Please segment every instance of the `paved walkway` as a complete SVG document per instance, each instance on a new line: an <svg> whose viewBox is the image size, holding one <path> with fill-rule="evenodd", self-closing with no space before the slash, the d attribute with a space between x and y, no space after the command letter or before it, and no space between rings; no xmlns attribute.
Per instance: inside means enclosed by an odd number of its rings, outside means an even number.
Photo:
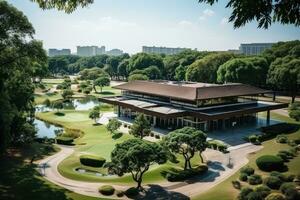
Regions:
<svg viewBox="0 0 300 200"><path fill-rule="evenodd" d="M255 146L249 143L239 146L231 150L229 154L225 154L209 149L204 152L204 156L208 162L209 172L203 176L194 178L194 179L183 182L164 182L157 184L150 184L144 187L149 191L145 194L147 199L152 199L159 196L160 197L165 196L165 199L170 199L174 198L179 199L187 199L190 197L203 193L226 179L233 174L248 162L247 157L248 154L256 151L262 148L261 146ZM72 180L62 176L58 171L58 164L74 152L74 148L60 145L61 151L53 155L37 162L40 167L39 169L41 173L45 178L53 183L72 191L81 194L88 196L98 197L102 196L98 192L98 188L103 185L108 183L95 183ZM119 185L112 185L118 190L126 190L129 186ZM229 156L233 167L231 168L227 167ZM115 195L110 197L116 199ZM47 166L44 168L41 166Z"/></svg>

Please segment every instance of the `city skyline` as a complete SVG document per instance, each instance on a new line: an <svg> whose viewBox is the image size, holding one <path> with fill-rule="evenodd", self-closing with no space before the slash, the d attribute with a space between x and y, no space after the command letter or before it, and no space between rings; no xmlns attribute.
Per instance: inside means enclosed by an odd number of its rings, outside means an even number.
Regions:
<svg viewBox="0 0 300 200"><path fill-rule="evenodd" d="M200 51L222 51L230 49L237 49L241 43L263 42L263 43L293 40L300 39L300 33L299 29L291 25L281 25L277 23L273 24L268 30L257 29L257 23L251 23L239 29L233 29L233 23L226 23L230 15L230 9L225 9L225 2L220 2L220 4L213 6L209 6L205 4L198 4L196 0L188 2L180 0L160 2L156 0L150 2L134 0L128 5L120 0L118 0L112 6L108 0L99 0L85 8L79 8L74 12L70 14L54 10L41 10L36 4L29 1L12 0L8 1L25 13L35 28L36 32L35 38L43 41L45 49L54 48L70 48L72 52L76 52L76 46L81 45L103 45L110 49L119 48L131 54L141 52L143 46L151 46L178 47L195 49L196 48Z"/></svg>

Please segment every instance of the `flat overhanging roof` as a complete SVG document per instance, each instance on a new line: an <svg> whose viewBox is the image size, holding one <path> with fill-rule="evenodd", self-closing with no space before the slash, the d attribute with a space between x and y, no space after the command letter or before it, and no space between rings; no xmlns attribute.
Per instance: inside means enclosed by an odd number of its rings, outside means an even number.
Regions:
<svg viewBox="0 0 300 200"><path fill-rule="evenodd" d="M178 108L171 105L161 105L145 101L125 98L119 97L101 97L100 101L111 104L120 106L131 109L135 111L143 113L160 117L171 118L178 117L191 116L198 117L205 120L209 120L220 119L247 114L266 111L268 110L272 110L289 107L287 103L278 103L258 101L259 102L242 103L238 103L228 104L221 106L213 106L201 109L197 111L195 110Z"/></svg>

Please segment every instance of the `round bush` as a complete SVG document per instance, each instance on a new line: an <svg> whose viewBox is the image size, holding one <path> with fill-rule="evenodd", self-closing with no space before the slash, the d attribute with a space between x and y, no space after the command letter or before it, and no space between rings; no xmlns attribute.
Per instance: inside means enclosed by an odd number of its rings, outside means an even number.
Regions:
<svg viewBox="0 0 300 200"><path fill-rule="evenodd" d="M275 190L279 189L282 183L282 180L279 178L275 176L272 176L265 178L264 182L268 187L272 189L277 189Z"/></svg>
<svg viewBox="0 0 300 200"><path fill-rule="evenodd" d="M260 192L261 197L265 198L267 196L271 193L271 189L268 187L264 185L260 185L256 187L255 187L254 191L258 192L259 194Z"/></svg>
<svg viewBox="0 0 300 200"><path fill-rule="evenodd" d="M133 197L138 195L139 194L139 190L137 188L133 187L130 188L125 191L125 195L128 197Z"/></svg>
<svg viewBox="0 0 300 200"><path fill-rule="evenodd" d="M73 143L74 139L70 137L59 136L55 138L56 140L56 142L57 144L70 145Z"/></svg>
<svg viewBox="0 0 300 200"><path fill-rule="evenodd" d="M123 197L124 196L124 192L120 190L116 190L116 196L119 197Z"/></svg>
<svg viewBox="0 0 300 200"><path fill-rule="evenodd" d="M248 179L248 175L245 173L241 173L239 177L239 180L243 181L247 181Z"/></svg>
<svg viewBox="0 0 300 200"><path fill-rule="evenodd" d="M262 198L260 193L253 191L254 192L250 192L247 196L246 199L249 200L263 200L263 198Z"/></svg>
<svg viewBox="0 0 300 200"><path fill-rule="evenodd" d="M113 195L115 190L114 187L113 187L110 185L104 185L99 188L99 192L104 195L111 196L109 195Z"/></svg>
<svg viewBox="0 0 300 200"><path fill-rule="evenodd" d="M285 192L285 194L286 200L299 200L300 198L300 192L297 192L299 191L295 188L287 188Z"/></svg>
<svg viewBox="0 0 300 200"><path fill-rule="evenodd" d="M295 189L296 187L297 186L293 183L284 183L280 186L280 190L284 195L288 189Z"/></svg>
<svg viewBox="0 0 300 200"><path fill-rule="evenodd" d="M262 183L262 179L260 175L254 174L248 177L248 183L251 185L257 185Z"/></svg>
<svg viewBox="0 0 300 200"><path fill-rule="evenodd" d="M239 193L238 199L247 199L248 194L249 194L254 191L253 190L253 189L249 187L244 187L240 190L242 191Z"/></svg>
<svg viewBox="0 0 300 200"><path fill-rule="evenodd" d="M259 169L261 169L263 171L278 171L282 170L284 166L284 162L283 161L280 157L272 155L265 155L256 159L256 163Z"/></svg>
<svg viewBox="0 0 300 200"><path fill-rule="evenodd" d="M80 163L83 165L93 167L102 167L103 165L106 161L105 159L99 156L91 155L81 155L80 158Z"/></svg>
<svg viewBox="0 0 300 200"><path fill-rule="evenodd" d="M281 181L285 182L286 178L285 175L279 172L275 171L274 171L270 173L270 176L274 176L279 178Z"/></svg>
<svg viewBox="0 0 300 200"><path fill-rule="evenodd" d="M265 199L266 200L285 200L285 198L282 194L278 193L272 193L268 195Z"/></svg>
<svg viewBox="0 0 300 200"><path fill-rule="evenodd" d="M287 143L288 141L288 139L286 135L277 135L276 140L277 143Z"/></svg>
<svg viewBox="0 0 300 200"><path fill-rule="evenodd" d="M243 173L247 174L249 176L253 174L254 174L255 170L253 168L249 166L244 166L246 167L241 168L240 172Z"/></svg>

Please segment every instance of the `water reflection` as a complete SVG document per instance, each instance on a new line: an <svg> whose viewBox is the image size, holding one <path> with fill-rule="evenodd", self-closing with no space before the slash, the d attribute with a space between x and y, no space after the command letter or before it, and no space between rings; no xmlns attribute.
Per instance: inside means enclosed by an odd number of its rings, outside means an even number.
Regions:
<svg viewBox="0 0 300 200"><path fill-rule="evenodd" d="M55 138L57 134L61 132L63 129L54 125L52 125L46 122L36 119L34 121L35 127L36 127L38 131L37 132L37 137L40 138L45 138L43 137L51 138Z"/></svg>

